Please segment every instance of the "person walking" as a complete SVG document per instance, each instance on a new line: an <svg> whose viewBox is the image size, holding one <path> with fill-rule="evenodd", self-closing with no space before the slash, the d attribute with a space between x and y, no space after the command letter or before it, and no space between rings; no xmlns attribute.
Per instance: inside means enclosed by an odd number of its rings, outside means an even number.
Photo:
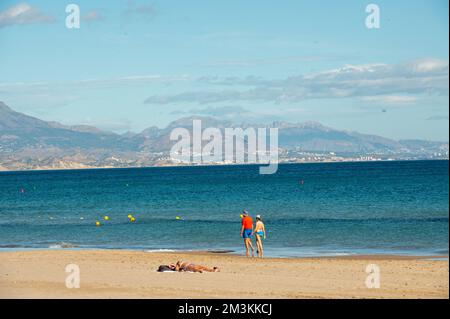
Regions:
<svg viewBox="0 0 450 319"><path fill-rule="evenodd" d="M244 243L246 250L246 256L249 257L249 249L251 249L252 257L254 257L254 248L251 241L252 236L253 232L253 220L250 216L248 212L244 210L242 214L242 223L240 235L244 239Z"/></svg>
<svg viewBox="0 0 450 319"><path fill-rule="evenodd" d="M258 257L263 258L263 245L262 240L267 238L266 237L266 233L265 226L260 215L256 215L256 224L254 230L255 237L256 241L257 251Z"/></svg>

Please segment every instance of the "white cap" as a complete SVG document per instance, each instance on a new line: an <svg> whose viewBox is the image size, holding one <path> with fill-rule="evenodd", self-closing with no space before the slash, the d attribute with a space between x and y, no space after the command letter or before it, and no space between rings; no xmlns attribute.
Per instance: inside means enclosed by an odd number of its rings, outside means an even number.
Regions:
<svg viewBox="0 0 450 319"><path fill-rule="evenodd" d="M256 215L256 218L261 219L261 215Z"/></svg>

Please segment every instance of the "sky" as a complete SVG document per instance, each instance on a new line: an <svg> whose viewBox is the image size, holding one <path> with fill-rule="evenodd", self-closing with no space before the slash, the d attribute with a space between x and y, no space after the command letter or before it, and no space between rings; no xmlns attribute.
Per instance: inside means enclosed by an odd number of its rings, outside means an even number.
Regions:
<svg viewBox="0 0 450 319"><path fill-rule="evenodd" d="M420 139L448 141L449 118L448 109L449 97L448 0L381 1L275 0L161 1L124 0L112 1L89 0L57 1L32 0L26 1L0 0L0 99L15 110L46 120L58 121L64 124L85 124L120 133L128 131L138 132L150 126L164 127L173 120L194 115L217 117L239 123L269 123L275 121L303 122L315 121L334 128L378 135L396 139ZM66 7L69 3L79 5L81 18L79 29L66 27ZM366 6L371 3L379 7L379 28L368 28Z"/></svg>

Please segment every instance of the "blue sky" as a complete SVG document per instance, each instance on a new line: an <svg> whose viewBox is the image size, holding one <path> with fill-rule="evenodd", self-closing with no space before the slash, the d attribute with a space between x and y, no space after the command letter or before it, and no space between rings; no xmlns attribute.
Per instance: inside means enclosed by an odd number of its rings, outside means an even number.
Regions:
<svg viewBox="0 0 450 319"><path fill-rule="evenodd" d="M263 123L279 120L295 122L316 121L335 128L360 131L398 139L417 138L448 141L448 0L372 1L380 7L380 29L368 29L365 25L367 1L167 1L24 1L2 0L0 4L0 99L16 110L48 120L55 120L67 124L87 124L118 132L142 130L153 125L162 127L180 117L193 115L214 116L235 121ZM78 4L81 10L81 29L65 28L65 6L70 3Z"/></svg>

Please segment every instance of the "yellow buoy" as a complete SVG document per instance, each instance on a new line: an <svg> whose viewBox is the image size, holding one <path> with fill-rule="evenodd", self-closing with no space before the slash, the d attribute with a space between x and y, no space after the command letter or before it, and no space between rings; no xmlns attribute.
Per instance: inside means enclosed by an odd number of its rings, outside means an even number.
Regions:
<svg viewBox="0 0 450 319"><path fill-rule="evenodd" d="M131 218L130 219L131 222L135 222L137 220L133 217Z"/></svg>
<svg viewBox="0 0 450 319"><path fill-rule="evenodd" d="M95 225L98 226L100 226L102 224L98 221L96 221Z"/></svg>
<svg viewBox="0 0 450 319"><path fill-rule="evenodd" d="M241 213L240 218L243 218L245 216L242 214Z"/></svg>
<svg viewBox="0 0 450 319"><path fill-rule="evenodd" d="M130 219L134 217L130 214L128 216L126 216Z"/></svg>
<svg viewBox="0 0 450 319"><path fill-rule="evenodd" d="M180 220L182 218L180 216L176 216L176 220Z"/></svg>
<svg viewBox="0 0 450 319"><path fill-rule="evenodd" d="M109 216L104 216L104 220L108 221L109 220Z"/></svg>

